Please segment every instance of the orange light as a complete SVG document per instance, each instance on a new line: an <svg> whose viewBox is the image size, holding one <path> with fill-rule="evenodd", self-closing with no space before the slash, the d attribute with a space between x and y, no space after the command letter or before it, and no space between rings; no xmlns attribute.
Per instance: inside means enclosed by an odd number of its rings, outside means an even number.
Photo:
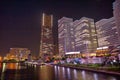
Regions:
<svg viewBox="0 0 120 80"><path fill-rule="evenodd" d="M2 61L2 57L0 55L0 61Z"/></svg>

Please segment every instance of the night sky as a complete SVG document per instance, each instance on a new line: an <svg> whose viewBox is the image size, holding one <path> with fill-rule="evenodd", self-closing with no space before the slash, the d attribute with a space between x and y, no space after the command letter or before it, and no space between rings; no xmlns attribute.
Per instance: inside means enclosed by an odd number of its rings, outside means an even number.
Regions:
<svg viewBox="0 0 120 80"><path fill-rule="evenodd" d="M30 49L32 54L34 55L38 55L39 51L40 41L40 34L41 20L42 14L43 12L47 14L53 14L54 20L54 27L53 32L54 30L54 35L55 39L57 39L57 20L65 16L66 17L73 18L74 20L79 19L84 16L85 17L87 17L95 19L95 21L97 21L104 18L109 18L113 16L113 14L112 3L116 0L37 0L39 1L31 0L0 0L0 55L4 55L10 51L8 50L12 47L19 47L28 48ZM57 43L57 40L55 40L56 41Z"/></svg>

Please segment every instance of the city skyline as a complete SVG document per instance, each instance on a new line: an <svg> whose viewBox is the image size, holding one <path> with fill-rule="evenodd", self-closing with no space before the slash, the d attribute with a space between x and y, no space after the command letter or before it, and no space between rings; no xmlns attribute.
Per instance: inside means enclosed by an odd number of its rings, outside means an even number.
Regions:
<svg viewBox="0 0 120 80"><path fill-rule="evenodd" d="M45 1L38 2L32 1L8 1L6 2L2 1L0 7L1 12L0 13L0 45L0 55L4 55L8 52L11 47L23 47L28 48L31 50L32 54L38 55L39 53L40 34L41 20L42 14L43 12L53 14L54 25L54 29L55 33L57 33L57 29L58 25L57 24L57 20L65 16L65 17L69 17L75 19L79 19L82 17L87 17L95 19L95 21L97 21L104 18L109 18L113 16L113 14L112 3L116 0L94 0L92 1L84 0L80 2L71 1L67 1L61 0L62 1L57 1L51 0L53 1L47 1L47 0ZM55 35L54 36L57 40L57 34L53 34Z"/></svg>

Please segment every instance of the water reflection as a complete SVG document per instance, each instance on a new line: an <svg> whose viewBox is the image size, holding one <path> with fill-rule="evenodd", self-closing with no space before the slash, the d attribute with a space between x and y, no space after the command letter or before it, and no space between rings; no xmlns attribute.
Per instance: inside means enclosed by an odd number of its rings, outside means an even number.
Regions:
<svg viewBox="0 0 120 80"><path fill-rule="evenodd" d="M53 66L41 66L39 70L39 80L55 80L54 77L54 70Z"/></svg>
<svg viewBox="0 0 120 80"><path fill-rule="evenodd" d="M83 71L81 72L82 76L82 80L86 80L86 76L85 71Z"/></svg>
<svg viewBox="0 0 120 80"><path fill-rule="evenodd" d="M71 79L71 75L69 74L71 74L70 69L71 68L67 68L67 78L70 80Z"/></svg>
<svg viewBox="0 0 120 80"><path fill-rule="evenodd" d="M2 67L2 63L0 61L0 70Z"/></svg>
<svg viewBox="0 0 120 80"><path fill-rule="evenodd" d="M78 78L76 69L73 70L74 79L77 80Z"/></svg>
<svg viewBox="0 0 120 80"><path fill-rule="evenodd" d="M6 63L3 63L2 72L4 72L6 68Z"/></svg>
<svg viewBox="0 0 120 80"><path fill-rule="evenodd" d="M2 80L119 80L119 76L118 78L110 75L107 75L98 73L88 72L89 71L80 70L72 69L63 67L55 66L43 65L45 66L22 66L18 63L3 63L1 68L0 66L1 71L0 78Z"/></svg>
<svg viewBox="0 0 120 80"><path fill-rule="evenodd" d="M62 67L62 75L64 79L65 77L65 69L66 68Z"/></svg>
<svg viewBox="0 0 120 80"><path fill-rule="evenodd" d="M55 74L59 80L119 80L119 77L115 77L110 75L103 74L90 72L83 70L70 69L70 68L58 67L60 66L56 67L58 66L55 66ZM63 70L63 68L64 68L64 73L61 74L65 74L67 75L61 76L60 73L61 75L60 71Z"/></svg>
<svg viewBox="0 0 120 80"><path fill-rule="evenodd" d="M98 76L95 72L93 75L94 76L94 80L98 80Z"/></svg>
<svg viewBox="0 0 120 80"><path fill-rule="evenodd" d="M18 67L18 63L9 63L6 65L6 69L17 69ZM5 64L7 63L2 63Z"/></svg>

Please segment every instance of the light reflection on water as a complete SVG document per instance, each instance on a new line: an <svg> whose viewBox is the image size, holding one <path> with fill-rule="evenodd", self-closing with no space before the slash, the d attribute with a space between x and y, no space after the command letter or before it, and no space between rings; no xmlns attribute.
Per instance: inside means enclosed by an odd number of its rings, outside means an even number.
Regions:
<svg viewBox="0 0 120 80"><path fill-rule="evenodd" d="M86 78L85 71L83 71L81 72L82 76L82 79L85 80L86 80Z"/></svg>
<svg viewBox="0 0 120 80"><path fill-rule="evenodd" d="M77 80L78 78L77 74L77 70L75 68L73 71L74 79Z"/></svg>
<svg viewBox="0 0 120 80"><path fill-rule="evenodd" d="M115 77L111 75L108 75L100 73L96 73L83 70L70 69L70 68L58 67L60 66L56 67L58 66L55 66L55 76L57 73L57 78L58 76L59 80L119 80L119 77ZM63 70L63 68L64 68L64 72L63 74L66 74L65 77L64 77L60 75L62 73L59 73L57 72ZM58 69L59 69L60 70L58 70ZM57 79L56 78L56 80L57 80Z"/></svg>
<svg viewBox="0 0 120 80"><path fill-rule="evenodd" d="M54 80L54 71L52 67L53 66L41 66L39 69L39 80Z"/></svg>
<svg viewBox="0 0 120 80"><path fill-rule="evenodd" d="M62 67L62 75L64 79L65 77L65 69L66 68Z"/></svg>
<svg viewBox="0 0 120 80"><path fill-rule="evenodd" d="M98 76L95 72L93 75L94 76L94 80L98 80Z"/></svg>
<svg viewBox="0 0 120 80"><path fill-rule="evenodd" d="M79 70L62 67L56 66L46 66L48 65L44 66L46 65L42 66L20 66L20 64L18 63L3 63L1 68L0 69L2 69L0 73L0 79L3 80L119 80L119 78L115 78L115 77L111 75L107 75L103 74L90 72L82 70Z"/></svg>
<svg viewBox="0 0 120 80"><path fill-rule="evenodd" d="M69 74L71 74L70 69L71 68L67 68L67 76L69 80L71 79L71 75Z"/></svg>
<svg viewBox="0 0 120 80"><path fill-rule="evenodd" d="M0 61L0 70L2 67L2 63Z"/></svg>

